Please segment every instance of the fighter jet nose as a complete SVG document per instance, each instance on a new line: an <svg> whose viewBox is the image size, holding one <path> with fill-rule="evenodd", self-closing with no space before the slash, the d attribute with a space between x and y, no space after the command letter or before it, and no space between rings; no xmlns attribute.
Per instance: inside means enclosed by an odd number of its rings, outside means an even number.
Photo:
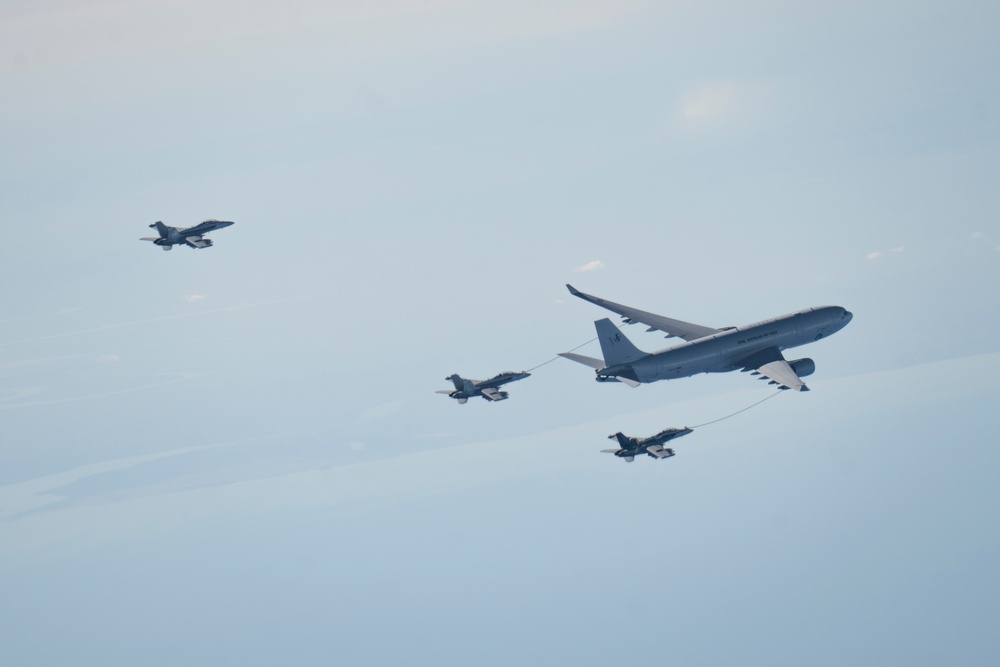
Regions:
<svg viewBox="0 0 1000 667"><path fill-rule="evenodd" d="M850 322L853 318L853 314L849 311L845 309L843 312L842 319L847 320L845 321Z"/></svg>

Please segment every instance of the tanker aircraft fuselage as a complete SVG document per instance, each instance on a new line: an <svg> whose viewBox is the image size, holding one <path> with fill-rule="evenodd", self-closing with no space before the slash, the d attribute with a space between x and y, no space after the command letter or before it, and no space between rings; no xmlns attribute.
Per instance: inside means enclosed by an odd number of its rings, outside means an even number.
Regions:
<svg viewBox="0 0 1000 667"><path fill-rule="evenodd" d="M663 317L587 295L567 286L574 295L623 315L626 324L642 322L652 330L665 331L668 335L686 338L684 343L648 354L636 348L620 329L607 318L594 322L605 359L600 360L569 353L560 355L595 368L597 381L619 381L631 386L658 381L687 377L702 373L717 373L738 370L751 372L782 388L809 391L801 378L815 371L815 363L808 358L786 361L781 351L817 341L836 333L851 321L853 314L840 306L825 306L810 308L744 326L715 329Z"/></svg>

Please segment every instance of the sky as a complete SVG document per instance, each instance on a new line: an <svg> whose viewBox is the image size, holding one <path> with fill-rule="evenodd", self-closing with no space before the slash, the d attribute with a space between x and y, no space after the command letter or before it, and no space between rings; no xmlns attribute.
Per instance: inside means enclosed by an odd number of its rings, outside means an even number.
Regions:
<svg viewBox="0 0 1000 667"><path fill-rule="evenodd" d="M996 402L1000 391L1000 226L998 217L1000 9L992 3L835 2L314 2L10 0L0 5L0 225L0 285L0 663L25 665L392 664L995 665L1000 543ZM567 294L567 282L590 294L709 327L742 325L812 306L839 304L855 314L850 326L827 340L787 353L816 360L808 395L788 392L720 422L770 395L767 387L738 372L630 387L593 382L592 370L555 357L568 349L599 357L592 322L609 314ZM600 452L616 430L636 436L701 423L668 460L625 463ZM457 403L437 393L452 372L475 378L525 368L533 377L508 386L510 401ZM139 240L153 221L186 228L210 217L237 223L212 234L213 248L164 251ZM644 351L667 347L662 335L631 326L625 333Z"/></svg>

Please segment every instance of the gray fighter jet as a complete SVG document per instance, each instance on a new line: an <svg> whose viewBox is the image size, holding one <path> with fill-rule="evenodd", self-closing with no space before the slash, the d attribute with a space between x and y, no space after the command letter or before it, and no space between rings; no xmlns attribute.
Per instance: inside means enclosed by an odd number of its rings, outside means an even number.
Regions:
<svg viewBox="0 0 1000 667"><path fill-rule="evenodd" d="M203 238L204 234L233 225L235 222L210 219L190 228L176 228L165 225L160 221L153 223L148 227L157 229L159 237L143 237L139 240L150 241L159 246L165 251L171 250L173 245L184 244L197 249L211 247L213 243L210 239Z"/></svg>
<svg viewBox="0 0 1000 667"><path fill-rule="evenodd" d="M437 393L446 394L457 400L459 404L465 404L470 397L480 396L486 400L493 402L508 399L508 392L499 391L499 387L509 383L529 377L531 373L523 372L504 372L486 380L481 381L466 379L456 374L451 375L445 379L453 382L455 390L438 390Z"/></svg>
<svg viewBox="0 0 1000 667"><path fill-rule="evenodd" d="M618 457L624 458L626 462L632 462L635 457L644 453L655 459L665 459L675 455L674 449L664 448L663 444L671 440L691 433L694 429L686 428L668 428L652 436L645 438L632 438L619 432L607 437L612 440L617 439L620 449L606 449L600 451L613 454Z"/></svg>
<svg viewBox="0 0 1000 667"><path fill-rule="evenodd" d="M809 391L802 379L815 371L815 363L808 357L787 362L781 351L816 341L835 333L847 325L853 317L852 313L839 306L814 307L741 327L712 328L672 319L625 306L583 293L567 285L572 294L621 315L626 324L642 323L648 326L647 331L663 331L669 337L680 337L687 342L649 354L640 350L607 318L595 322L604 360L562 352L560 356L594 368L599 382L617 381L633 387L646 383L692 376L701 373L727 372L737 370L748 372L784 389Z"/></svg>

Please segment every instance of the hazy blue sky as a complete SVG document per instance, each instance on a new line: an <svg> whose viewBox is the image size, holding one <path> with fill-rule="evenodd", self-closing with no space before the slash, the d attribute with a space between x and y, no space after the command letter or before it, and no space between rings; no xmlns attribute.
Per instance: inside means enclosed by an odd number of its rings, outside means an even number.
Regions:
<svg viewBox="0 0 1000 667"><path fill-rule="evenodd" d="M6 0L0 7L1 313L0 336L0 662L13 665L376 664L993 665L1000 659L1000 519L997 403L1000 396L1000 119L1000 4L979 2L332 2ZM616 429L634 435L714 420L768 396L767 388L739 373L630 388L596 383L587 368L559 359L510 387L511 401L460 406L435 392L454 371L473 378L534 367L594 337L592 322L607 313L568 295L566 283L616 301L708 326L740 325L813 305L840 304L856 314L847 330L800 351L817 361L809 395L787 394L677 441L677 458L626 464L600 452ZM237 221L206 250L161 251L137 240L154 220L188 227L209 217ZM666 346L662 336L631 327L626 333L643 350Z"/></svg>

